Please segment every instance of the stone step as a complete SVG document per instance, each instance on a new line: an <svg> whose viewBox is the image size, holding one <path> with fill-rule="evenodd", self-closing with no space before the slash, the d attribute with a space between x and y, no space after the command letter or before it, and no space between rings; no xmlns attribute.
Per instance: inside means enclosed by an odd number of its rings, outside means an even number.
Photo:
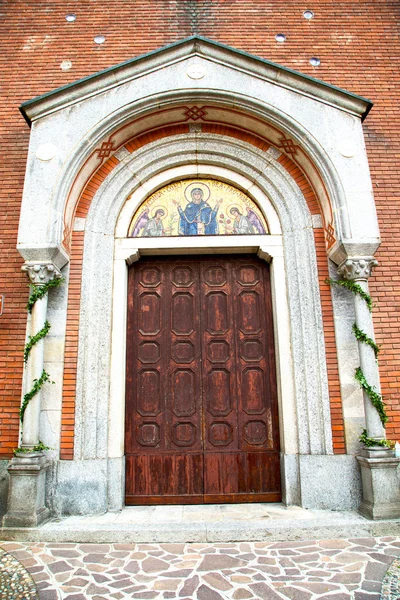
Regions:
<svg viewBox="0 0 400 600"><path fill-rule="evenodd" d="M281 541L311 540L356 537L400 536L400 519L369 520L355 512L343 511L308 510L298 507L286 507L281 504L230 504L225 505L179 506L147 506L127 507L119 512L109 512L102 515L82 516L72 516L60 519L53 519L38 527L33 528L2 528L0 536L3 540L57 542L137 543L200 542Z"/></svg>

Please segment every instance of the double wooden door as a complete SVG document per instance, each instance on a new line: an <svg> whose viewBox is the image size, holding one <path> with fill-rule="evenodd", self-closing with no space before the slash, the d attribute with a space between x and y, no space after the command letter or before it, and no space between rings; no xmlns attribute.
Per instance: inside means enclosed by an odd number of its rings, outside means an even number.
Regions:
<svg viewBox="0 0 400 600"><path fill-rule="evenodd" d="M269 266L252 255L182 258L142 258L130 268L128 290L126 443L126 504L256 502L281 500L278 418L276 389Z"/></svg>

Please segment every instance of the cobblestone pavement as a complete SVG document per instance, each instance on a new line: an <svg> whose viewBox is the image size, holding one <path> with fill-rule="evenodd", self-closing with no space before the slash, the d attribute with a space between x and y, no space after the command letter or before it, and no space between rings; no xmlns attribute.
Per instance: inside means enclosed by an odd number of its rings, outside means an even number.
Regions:
<svg viewBox="0 0 400 600"><path fill-rule="evenodd" d="M395 559L389 568L387 572L383 582L381 596L381 600L398 600L400 597L400 559Z"/></svg>
<svg viewBox="0 0 400 600"><path fill-rule="evenodd" d="M342 539L316 541L272 542L137 544L18 543L10 542L1 543L2 550L17 559L30 573L36 584L40 600L121 600L125 598L138 599L223 600L268 599L311 600L325 598L332 600L380 600L383 578L386 582L385 600L396 600L400 597L397 581L387 575L388 569L397 572L397 558L400 554L400 539L393 537ZM35 596L18 596L14 598L30 598ZM5 595L0 598L13 598Z"/></svg>
<svg viewBox="0 0 400 600"><path fill-rule="evenodd" d="M18 560L8 553L0 549L0 596L1 600L37 600L38 598L35 584L31 576Z"/></svg>

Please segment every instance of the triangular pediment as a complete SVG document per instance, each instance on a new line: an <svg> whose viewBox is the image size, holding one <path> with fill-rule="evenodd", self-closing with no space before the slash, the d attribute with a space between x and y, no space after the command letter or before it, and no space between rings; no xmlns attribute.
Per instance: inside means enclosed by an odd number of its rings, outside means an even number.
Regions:
<svg viewBox="0 0 400 600"><path fill-rule="evenodd" d="M171 68L184 61L196 58L200 63L222 65L226 68L249 75L266 82L302 95L364 119L373 105L371 101L311 77L250 54L200 36L193 36L124 62L37 97L22 104L20 109L28 123L63 109L131 82L151 73ZM194 78L193 82L200 90L207 86L202 79Z"/></svg>

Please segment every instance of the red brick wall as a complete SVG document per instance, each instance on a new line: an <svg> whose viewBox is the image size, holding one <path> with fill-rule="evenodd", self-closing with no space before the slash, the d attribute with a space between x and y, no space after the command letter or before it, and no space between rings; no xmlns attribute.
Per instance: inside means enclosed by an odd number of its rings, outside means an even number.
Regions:
<svg viewBox="0 0 400 600"><path fill-rule="evenodd" d="M29 134L29 129L17 109L23 101L125 60L196 33L260 56L372 99L375 105L364 125L367 146L382 237L382 245L378 255L380 264L371 280L371 289L377 304L374 317L377 340L382 346L380 362L384 397L391 410L387 436L400 439L399 383L400 379L398 348L400 341L400 318L398 304L400 281L399 251L400 235L398 224L400 193L399 167L400 141L399 112L396 91L399 87L397 22L400 16L400 6L397 0L345 1L315 0L308 5L302 2L253 0L185 0L77 1L3 0L0 9L0 45L2 52L0 87L0 158L1 162L0 211L0 293L6 294L6 309L0 320L0 429L1 441L0 456L6 458L17 444L18 414L21 390L22 358L26 319L24 308L28 294L25 277L19 272L22 261L15 249ZM305 7L315 11L315 18L307 23L302 16ZM106 35L106 41L101 47L94 45L93 38L100 33ZM77 20L72 25L65 21L66 12L76 12ZM311 55L321 58L321 65L315 69L308 62ZM70 71L62 71L59 64L64 60L71 60L73 65ZM287 34L287 42L278 44L273 36L280 32Z"/></svg>

